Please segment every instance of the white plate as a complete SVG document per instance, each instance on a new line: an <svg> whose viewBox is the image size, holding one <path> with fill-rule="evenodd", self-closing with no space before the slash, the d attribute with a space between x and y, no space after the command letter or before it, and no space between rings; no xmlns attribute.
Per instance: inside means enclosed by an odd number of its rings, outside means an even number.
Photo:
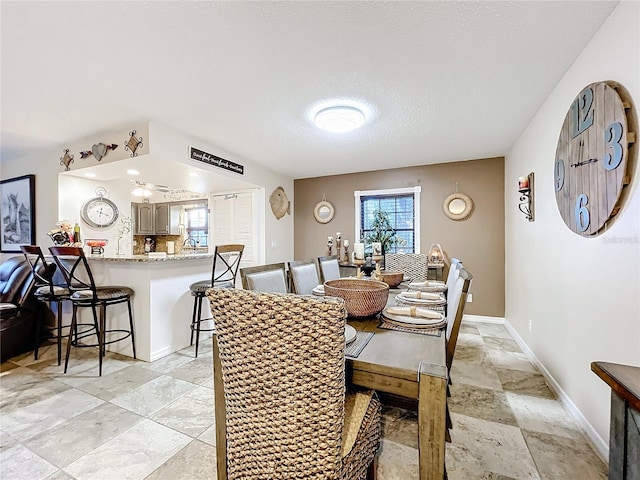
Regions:
<svg viewBox="0 0 640 480"><path fill-rule="evenodd" d="M312 289L312 293L316 295L320 295L321 296L325 294L324 289L324 285L318 285Z"/></svg>
<svg viewBox="0 0 640 480"><path fill-rule="evenodd" d="M349 344L353 342L356 338L356 332L355 328L347 324L345 327L345 338L346 344Z"/></svg>
<svg viewBox="0 0 640 480"><path fill-rule="evenodd" d="M439 318L432 319L423 317L413 317L406 315L398 315L388 312L386 308L382 313L383 316L391 320L404 323L418 325L433 325L442 323L444 320L444 315L439 312Z"/></svg>
<svg viewBox="0 0 640 480"><path fill-rule="evenodd" d="M412 297L403 295L404 291L403 293L398 294L397 298L399 298L403 301L417 304L434 305L441 305L446 303L446 300L443 298L436 300L425 299Z"/></svg>

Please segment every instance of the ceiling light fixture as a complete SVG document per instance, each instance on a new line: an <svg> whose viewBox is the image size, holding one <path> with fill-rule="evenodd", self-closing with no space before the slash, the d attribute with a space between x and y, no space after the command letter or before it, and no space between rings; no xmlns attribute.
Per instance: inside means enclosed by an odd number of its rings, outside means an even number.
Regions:
<svg viewBox="0 0 640 480"><path fill-rule="evenodd" d="M125 172L129 175L138 175L141 173L137 170L133 169L129 169Z"/></svg>
<svg viewBox="0 0 640 480"><path fill-rule="evenodd" d="M88 178L96 178L96 174L95 173L87 172L89 173L85 173L84 176Z"/></svg>
<svg viewBox="0 0 640 480"><path fill-rule="evenodd" d="M138 187L133 190L132 193L134 196L143 197L147 197L151 196L151 192L149 189L145 188Z"/></svg>
<svg viewBox="0 0 640 480"><path fill-rule="evenodd" d="M346 106L335 106L322 109L315 115L314 122L317 127L330 132L337 133L344 133L358 128L364 124L365 118L364 113L357 108Z"/></svg>

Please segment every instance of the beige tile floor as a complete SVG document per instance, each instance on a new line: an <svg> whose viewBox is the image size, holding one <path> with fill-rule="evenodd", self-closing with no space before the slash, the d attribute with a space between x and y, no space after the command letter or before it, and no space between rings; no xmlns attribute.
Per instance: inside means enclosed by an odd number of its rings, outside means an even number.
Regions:
<svg viewBox="0 0 640 480"><path fill-rule="evenodd" d="M210 339L201 343L199 359L193 358L193 349L189 348L149 364L109 353L101 379L97 374L96 352L89 349L74 349L68 374L56 365L54 348L45 348L39 362L34 362L31 354L22 355L1 364L0 391L0 478L13 480L64 479L136 480L147 479L211 479L215 477L215 432ZM464 323L453 367L450 406L453 422L452 443L447 445L446 460L450 480L487 479L499 480L520 479L596 480L606 478L606 464L601 461L579 428L562 408L540 374L501 324ZM378 474L380 480L417 480L417 418L414 412L386 406L383 413L383 437Z"/></svg>

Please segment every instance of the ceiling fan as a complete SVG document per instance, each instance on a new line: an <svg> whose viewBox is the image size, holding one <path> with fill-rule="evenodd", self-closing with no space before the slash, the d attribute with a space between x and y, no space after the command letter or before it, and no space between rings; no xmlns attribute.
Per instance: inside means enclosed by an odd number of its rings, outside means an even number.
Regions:
<svg viewBox="0 0 640 480"><path fill-rule="evenodd" d="M134 196L140 196L149 197L153 191L161 193L168 193L172 191L170 187L163 185L159 185L151 183L138 181L131 181L133 189L132 192Z"/></svg>

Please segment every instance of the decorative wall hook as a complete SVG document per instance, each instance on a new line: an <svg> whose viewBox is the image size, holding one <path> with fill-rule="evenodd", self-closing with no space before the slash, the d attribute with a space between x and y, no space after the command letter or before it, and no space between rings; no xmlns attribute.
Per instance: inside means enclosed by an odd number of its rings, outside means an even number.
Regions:
<svg viewBox="0 0 640 480"><path fill-rule="evenodd" d="M138 138L135 138L136 130L130 131L130 137L128 141L124 145L125 150L131 151L130 157L138 156L136 152L138 148L143 146L142 137Z"/></svg>
<svg viewBox="0 0 640 480"><path fill-rule="evenodd" d="M65 171L69 171L70 169L70 164L74 162L74 155L70 155L69 153L69 149L64 149L63 152L64 153L63 157L60 157L60 165L62 165L65 167Z"/></svg>
<svg viewBox="0 0 640 480"><path fill-rule="evenodd" d="M117 144L113 144L107 145L103 143L99 143L92 146L91 150L81 151L80 154L82 159L92 155L99 161L107 154L109 150L115 150L118 146Z"/></svg>
<svg viewBox="0 0 640 480"><path fill-rule="evenodd" d="M534 213L534 174L532 171L529 175L518 178L518 190L520 194L518 209L525 214L525 218L531 222L535 220Z"/></svg>

